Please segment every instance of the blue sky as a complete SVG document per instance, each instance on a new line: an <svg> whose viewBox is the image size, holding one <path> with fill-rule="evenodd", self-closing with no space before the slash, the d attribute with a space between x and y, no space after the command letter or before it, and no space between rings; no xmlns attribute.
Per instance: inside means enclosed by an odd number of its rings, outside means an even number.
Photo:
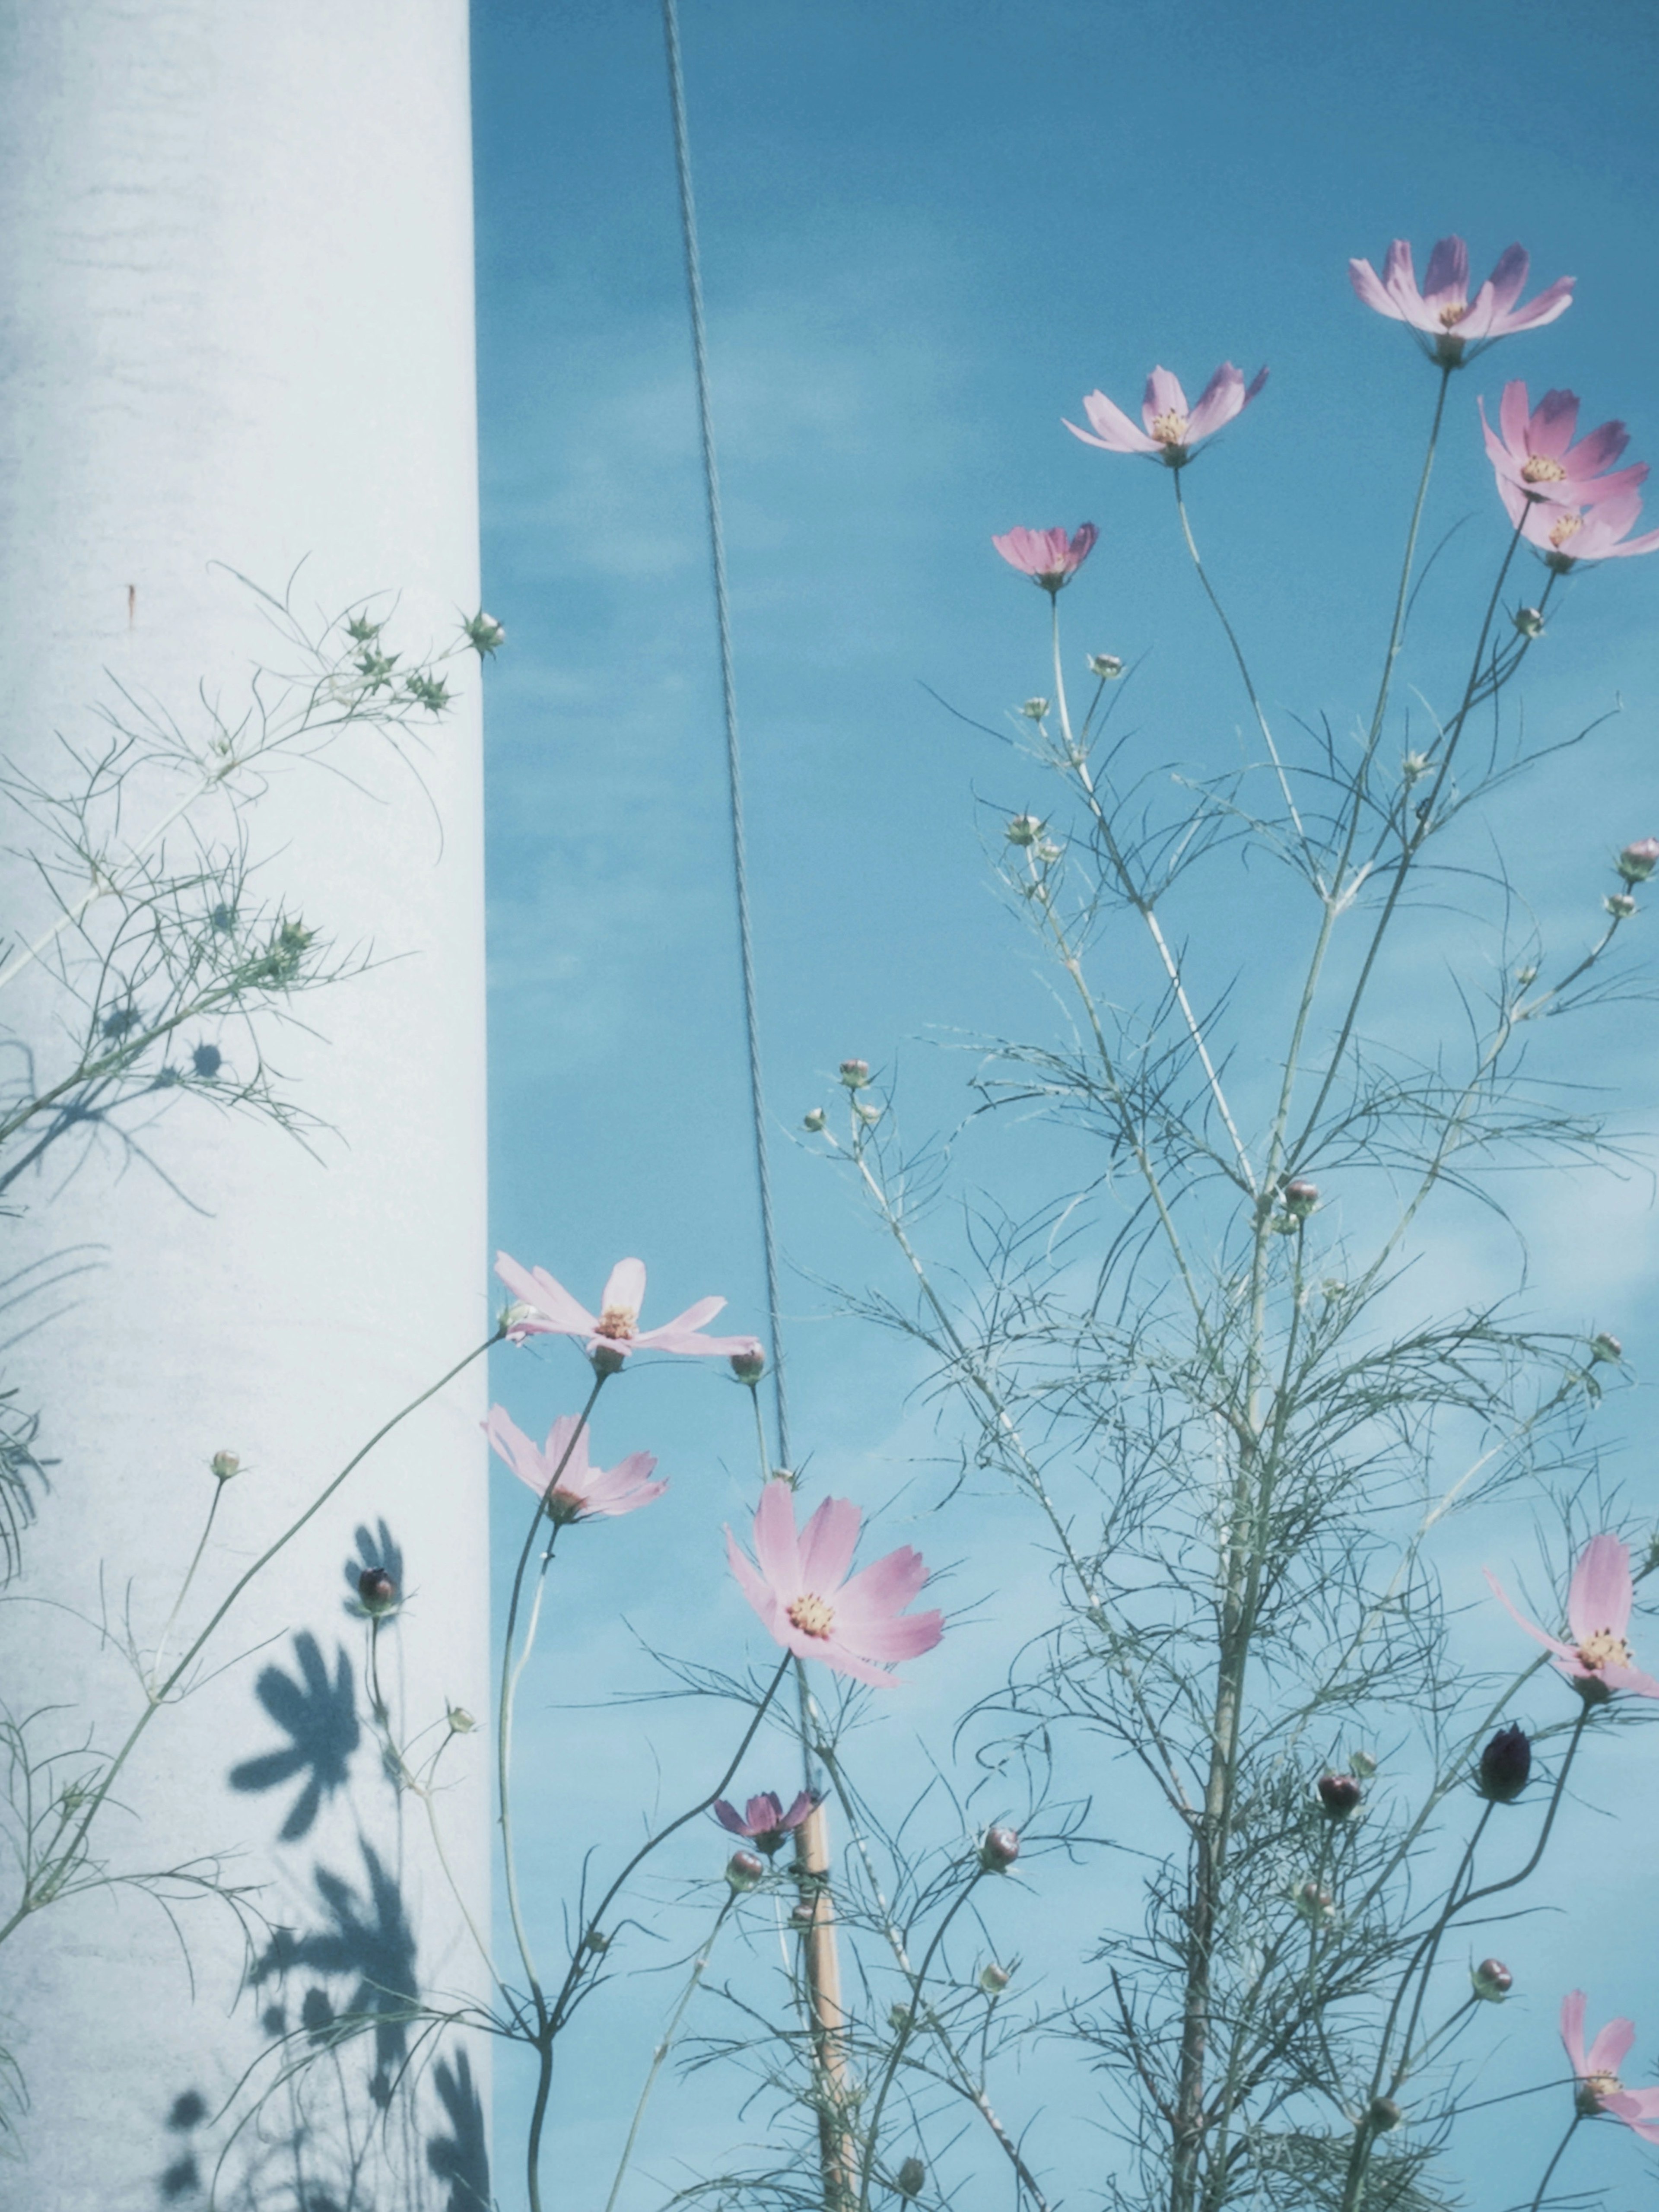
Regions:
<svg viewBox="0 0 1659 2212"><path fill-rule="evenodd" d="M1079 445L1060 426L1097 385L1132 409L1155 361L1199 387L1220 359L1272 369L1267 392L1186 479L1195 527L1280 729L1324 714L1345 728L1368 706L1434 380L1402 329L1364 312L1347 288L1346 259L1461 231L1481 274L1513 238L1532 252L1534 287L1570 270L1579 290L1560 323L1508 343L1455 379L1428 540L1462 518L1411 643L1409 681L1443 705L1503 536L1474 408L1513 375L1581 392L1588 422L1623 416L1638 458L1659 453L1659 148L1651 125L1659 18L1639 4L1143 6L952 0L685 0L682 20L731 568L769 1092L774 1113L795 1426L813 1475L883 1512L883 1532L960 1563L950 1598L975 1613L939 1668L869 1740L893 1784L1037 1615L1045 1569L1035 1552L997 1583L1016 1526L994 1502L967 1500L917 1534L940 1441L903 1351L836 1313L831 1283L893 1282L882 1247L839 1181L790 1139L848 1054L897 1073L908 1137L961 1121L973 1059L941 1045L1053 1028L1049 989L994 884L1002 817L1045 800L1034 771L928 696L995 727L1046 679L1043 603L988 547L1011 524L1097 523L1101 545L1062 603L1072 654L1111 649L1138 663L1130 714L1154 757L1212 769L1237 757L1244 702L1181 548L1162 471ZM644 1255L659 1315L720 1290L738 1328L761 1317L714 656L659 22L650 0L582 5L477 0L474 44L485 600L509 635L488 677L493 1234L591 1297L615 1257ZM654 1679L634 1638L731 1661L754 1644L720 1562L717 1528L753 1495L739 1394L690 1365L632 1376L600 1425L600 1456L653 1449L675 1486L649 1516L584 1537L526 1698L522 1765L551 1942L557 1890L584 1844L702 1775L714 1741L684 1707L567 1711ZM1577 577L1528 672L1526 711L1553 732L1623 704L1593 744L1498 799L1490 830L1556 942L1589 934L1610 847L1658 829L1659 556ZM1593 2011L1636 2014L1648 2079L1659 2049L1652 1917L1630 1868L1583 1911L1571 1860L1605 1847L1607 1790L1587 1799L1532 1948L1537 1990L1503 2014L1502 2087L1549 2072L1559 1990L1588 1979ZM1641 1178L1520 1193L1536 1310L1560 1327L1616 1326L1641 1374L1656 1308L1650 1191ZM670 1983L617 1991L562 2084L561 2164L583 2202L603 2191ZM1211 988L1273 1016L1285 923L1258 884L1236 884L1237 908L1182 914ZM740 2130L704 2080L691 2101L668 2089L625 2204L644 2208ZM1491 1291L1514 1278L1516 1247L1480 1221L1451 1216L1426 1255L1435 1282ZM528 1430L574 1407L574 1357L501 1353L495 1390ZM1654 1094L1652 1026L1639 1006L1607 1018L1580 1048L1640 1102ZM1410 1043L1450 1005L1428 939L1380 1018ZM1017 1200L1042 1182L1028 1146L966 1151L963 1177ZM1654 1501L1635 1394L1609 1413L1610 1474ZM1606 2127L1567 2180L1637 2177L1636 2144ZM502 2067L499 2188L513 2212L522 2082ZM1551 2099L1504 2109L1503 2143L1549 2140L1560 2116ZM1036 1886L1010 1899L1007 1945L1045 1955ZM1081 2202L1091 2137L1070 2117L1050 2138ZM520 1501L503 1474L501 1545L516 1549Z"/></svg>

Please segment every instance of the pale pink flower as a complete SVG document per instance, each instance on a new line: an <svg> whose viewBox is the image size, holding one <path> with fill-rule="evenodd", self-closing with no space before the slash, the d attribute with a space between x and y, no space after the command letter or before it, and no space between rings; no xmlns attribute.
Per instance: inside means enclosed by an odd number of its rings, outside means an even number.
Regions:
<svg viewBox="0 0 1659 2212"><path fill-rule="evenodd" d="M1115 452L1156 455L1171 467L1183 466L1194 446L1232 421L1264 386L1268 374L1265 366L1247 387L1242 374L1231 362L1224 362L1215 372L1196 404L1189 409L1183 388L1173 374L1158 366L1148 378L1142 406L1143 431L1099 390L1086 396L1083 404L1093 431L1085 431L1067 421L1065 426L1082 441Z"/></svg>
<svg viewBox="0 0 1659 2212"><path fill-rule="evenodd" d="M1659 1699L1659 1682L1636 1668L1626 1637L1632 1607L1633 1588L1627 1547L1615 1536L1603 1533L1591 1539L1576 1564L1569 1590L1567 1609L1571 1643L1561 1641L1520 1614L1489 1569L1484 1571L1492 1589L1522 1627L1553 1653L1558 1669L1588 1694L1601 1695L1620 1690Z"/></svg>
<svg viewBox="0 0 1659 2212"><path fill-rule="evenodd" d="M1000 536L994 535L991 542L1006 562L1028 576L1053 596L1067 582L1092 550L1099 534L1095 525L1085 522L1069 542L1063 526L1036 531L1021 526Z"/></svg>
<svg viewBox="0 0 1659 2212"><path fill-rule="evenodd" d="M1542 555L1547 566L1564 572L1578 562L1643 554L1659 550L1659 531L1650 531L1633 538L1628 534L1640 516L1643 502L1638 491L1623 492L1582 507L1530 500L1515 486L1501 477L1497 486L1510 520L1528 544Z"/></svg>
<svg viewBox="0 0 1659 2212"><path fill-rule="evenodd" d="M862 1516L851 1501L826 1498L797 1534L791 1485L775 1480L763 1489L753 1524L758 1572L726 1528L728 1554L733 1573L769 1632L790 1652L872 1684L888 1686L896 1680L887 1667L934 1648L942 1635L942 1614L937 1611L906 1617L902 1613L927 1580L922 1559L909 1547L897 1549L848 1578Z"/></svg>
<svg viewBox="0 0 1659 2212"><path fill-rule="evenodd" d="M614 1267L605 1287L599 1316L592 1315L541 1267L527 1271L504 1253L498 1253L495 1273L531 1312L514 1316L506 1333L515 1344L530 1335L546 1333L584 1337L589 1356L602 1349L619 1357L644 1348L690 1355L726 1357L761 1349L753 1336L710 1337L698 1333L727 1303L719 1297L702 1299L672 1321L644 1332L637 1326L647 1281L645 1265L636 1258L623 1259Z"/></svg>
<svg viewBox="0 0 1659 2212"><path fill-rule="evenodd" d="M1577 2094L1580 2111L1589 2117L1602 2114L1618 2118L1645 2140L1659 2143L1659 2086L1634 2091L1625 2089L1617 2073L1635 2042L1636 2028L1627 2018L1616 2018L1601 2028L1586 2053L1583 2037L1586 1994L1575 1990L1563 2002L1559 2029L1569 2061L1580 2085Z"/></svg>
<svg viewBox="0 0 1659 2212"><path fill-rule="evenodd" d="M1620 421L1606 422L1573 443L1580 403L1577 395L1567 390L1547 391L1535 410L1529 410L1526 383L1514 380L1504 386L1499 410L1499 431L1495 433L1485 416L1484 400L1478 400L1486 450L1500 483L1512 485L1526 497L1579 507L1638 489L1650 472L1645 463L1615 471L1613 467L1629 441L1626 426Z"/></svg>
<svg viewBox="0 0 1659 2212"><path fill-rule="evenodd" d="M717 1820L731 1833L750 1838L770 1858L781 1846L789 1833L799 1828L822 1801L817 1792L802 1790L786 1810L777 1793L767 1791L750 1797L742 1815L726 1799L716 1799L713 1809Z"/></svg>
<svg viewBox="0 0 1659 2212"><path fill-rule="evenodd" d="M1455 367L1498 338L1554 321L1571 303L1575 278L1561 277L1523 307L1516 306L1530 268L1528 256L1518 244L1510 246L1472 300L1469 295L1468 248L1461 237L1438 240L1431 255L1422 291L1418 289L1410 242L1399 239L1390 244L1381 279L1366 260L1350 261L1351 283L1360 299L1377 313L1404 322L1434 342L1427 349L1443 366Z"/></svg>
<svg viewBox="0 0 1659 2212"><path fill-rule="evenodd" d="M631 1453L610 1470L597 1469L590 1464L586 1427L575 1416L562 1416L554 1422L544 1447L538 1448L513 1424L504 1408L495 1405L483 1425L495 1450L520 1480L545 1499L550 1516L560 1523L580 1518L618 1516L647 1504L666 1490L666 1482L649 1480L658 1462L651 1454Z"/></svg>

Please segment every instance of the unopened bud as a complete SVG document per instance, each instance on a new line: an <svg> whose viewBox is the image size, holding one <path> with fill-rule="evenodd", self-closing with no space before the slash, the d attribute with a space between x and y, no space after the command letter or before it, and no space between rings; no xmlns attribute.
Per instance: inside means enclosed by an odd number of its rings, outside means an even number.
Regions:
<svg viewBox="0 0 1659 2212"><path fill-rule="evenodd" d="M1120 657L1109 653L1095 653L1088 656L1088 665L1091 673L1103 681L1115 680L1123 673L1124 663Z"/></svg>
<svg viewBox="0 0 1659 2212"><path fill-rule="evenodd" d="M1038 841L1035 851L1036 859L1045 866L1053 864L1061 857L1063 848L1053 841L1045 837Z"/></svg>
<svg viewBox="0 0 1659 2212"><path fill-rule="evenodd" d="M914 2199L925 2185L927 2176L926 2166L921 2160L913 2155L908 2157L902 2162L896 2178L896 2186L900 2196L906 2200Z"/></svg>
<svg viewBox="0 0 1659 2212"><path fill-rule="evenodd" d="M1363 1781L1373 1778L1378 1770L1378 1762L1372 1754L1362 1749L1352 1753L1349 1764L1351 1772Z"/></svg>
<svg viewBox="0 0 1659 2212"><path fill-rule="evenodd" d="M1006 828L1005 836L1009 842L1018 847L1030 847L1036 842L1044 825L1040 818L1030 814L1019 814L1011 818Z"/></svg>
<svg viewBox="0 0 1659 2212"><path fill-rule="evenodd" d="M1404 756L1401 761L1401 772L1404 781L1409 787L1430 773L1432 764L1429 756L1414 750Z"/></svg>
<svg viewBox="0 0 1659 2212"><path fill-rule="evenodd" d="M1513 619L1515 628L1524 638L1535 641L1544 634L1545 625L1541 611L1534 607L1522 607L1516 611Z"/></svg>
<svg viewBox="0 0 1659 2212"><path fill-rule="evenodd" d="M1649 837L1629 843L1619 854L1616 863L1618 872L1626 883L1643 882L1651 878L1659 864L1659 838Z"/></svg>
<svg viewBox="0 0 1659 2212"><path fill-rule="evenodd" d="M213 1455L210 1463L211 1472L222 1484L232 1479L240 1472L241 1464L239 1455L228 1450L221 1450Z"/></svg>
<svg viewBox="0 0 1659 2212"><path fill-rule="evenodd" d="M1475 1996L1487 2002L1499 2003L1505 2000L1512 1987L1513 1978L1510 1972L1504 1963L1495 1958L1487 1958L1471 1969L1471 1982Z"/></svg>
<svg viewBox="0 0 1659 2212"><path fill-rule="evenodd" d="M758 1886L765 1874L762 1860L753 1852L739 1850L731 1856L725 1870L725 1877L733 1892L740 1893L751 1891Z"/></svg>
<svg viewBox="0 0 1659 2212"><path fill-rule="evenodd" d="M998 1996L1006 1990L1012 1982L1012 1975L1011 1971L993 1961L987 1963L979 1974L978 1982L980 1989L989 1996Z"/></svg>
<svg viewBox="0 0 1659 2212"><path fill-rule="evenodd" d="M814 1107L803 1116L803 1126L811 1133L821 1133L825 1129L827 1118L825 1109L820 1107Z"/></svg>
<svg viewBox="0 0 1659 2212"><path fill-rule="evenodd" d="M767 1363L765 1352L757 1342L729 1356L731 1370L738 1381L752 1387L757 1384L765 1372Z"/></svg>
<svg viewBox="0 0 1659 2212"><path fill-rule="evenodd" d="M1044 697L1034 696L1024 702L1019 710L1023 716L1035 722L1041 722L1049 711L1049 702Z"/></svg>
<svg viewBox="0 0 1659 2212"><path fill-rule="evenodd" d="M1530 1773L1532 1745L1524 1729L1514 1724L1498 1731L1484 1747L1478 1762L1477 1787L1482 1796L1497 1802L1512 1802L1526 1787Z"/></svg>
<svg viewBox="0 0 1659 2212"><path fill-rule="evenodd" d="M604 1955L611 1947L612 1938L605 1935L595 1925L587 1930L583 1941L585 1948L595 1955Z"/></svg>
<svg viewBox="0 0 1659 2212"><path fill-rule="evenodd" d="M803 1899L793 1907L790 1917L792 1923L799 1928L805 1929L811 1927L816 1918L815 1907L811 1901Z"/></svg>
<svg viewBox="0 0 1659 2212"><path fill-rule="evenodd" d="M1018 1858L1020 1845L1018 1832L1006 1826L998 1826L988 1829L981 1843L980 1855L981 1864L988 1871L1006 1871Z"/></svg>
<svg viewBox="0 0 1659 2212"><path fill-rule="evenodd" d="M493 654L505 641L505 629L483 609L464 625L464 635L482 658Z"/></svg>
<svg viewBox="0 0 1659 2212"><path fill-rule="evenodd" d="M868 1063L861 1060L851 1059L841 1062L839 1071L841 1082L849 1090L856 1091L867 1086L870 1080L870 1072Z"/></svg>
<svg viewBox="0 0 1659 2212"><path fill-rule="evenodd" d="M1310 1181L1297 1178L1284 1184L1281 1195L1286 1210L1297 1221L1306 1219L1318 1205L1319 1193L1317 1186Z"/></svg>
<svg viewBox="0 0 1659 2212"><path fill-rule="evenodd" d="M503 1308L498 1317L498 1328L510 1336L521 1330L526 1323L537 1317L538 1310L525 1301L514 1301Z"/></svg>
<svg viewBox="0 0 1659 2212"><path fill-rule="evenodd" d="M1404 2119L1404 2111L1395 2100L1385 2095L1377 2095L1372 2099L1369 2110L1369 2117L1373 2129L1379 2132L1387 2132L1397 2128Z"/></svg>
<svg viewBox="0 0 1659 2212"><path fill-rule="evenodd" d="M1309 1922L1318 1923L1331 1920L1334 1912L1334 1900L1330 1892L1321 1886L1316 1880L1310 1879L1295 1887L1292 1892L1292 1901L1298 1914Z"/></svg>
<svg viewBox="0 0 1659 2212"><path fill-rule="evenodd" d="M1593 1360L1599 1363L1617 1364L1622 1359L1622 1343L1617 1337L1607 1332L1600 1332L1590 1340L1590 1349Z"/></svg>
<svg viewBox="0 0 1659 2212"><path fill-rule="evenodd" d="M464 1707L455 1705L448 1709L447 1717L449 1729L453 1735L470 1735L477 1727L476 1718Z"/></svg>
<svg viewBox="0 0 1659 2212"><path fill-rule="evenodd" d="M1352 1774L1328 1773L1319 1778L1316 1789L1324 1812L1332 1820L1346 1820L1359 1807L1363 1796L1360 1784Z"/></svg>
<svg viewBox="0 0 1659 2212"><path fill-rule="evenodd" d="M883 1109L879 1106L860 1100L854 1100L853 1109L859 1121L866 1127L872 1127L880 1120Z"/></svg>
<svg viewBox="0 0 1659 2212"><path fill-rule="evenodd" d="M896 2034L908 2034L912 2024L912 2014L908 2007L896 2003L889 2008L889 2025Z"/></svg>
<svg viewBox="0 0 1659 2212"><path fill-rule="evenodd" d="M373 1617L383 1616L394 1609L398 1601L398 1586L383 1567L366 1568L359 1576L357 1585L361 1601L365 1610Z"/></svg>
<svg viewBox="0 0 1659 2212"><path fill-rule="evenodd" d="M1607 896L1603 902L1605 909L1616 921L1632 918L1638 910L1636 900L1627 893L1617 893Z"/></svg>
<svg viewBox="0 0 1659 2212"><path fill-rule="evenodd" d="M1539 972L1538 967L1533 963L1526 963L1518 968L1516 972L1516 983L1522 989L1528 988L1536 981Z"/></svg>

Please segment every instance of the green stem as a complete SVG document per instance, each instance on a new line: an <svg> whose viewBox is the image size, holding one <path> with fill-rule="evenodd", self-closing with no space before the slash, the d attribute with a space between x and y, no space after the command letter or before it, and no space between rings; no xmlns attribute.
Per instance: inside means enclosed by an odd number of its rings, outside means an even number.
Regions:
<svg viewBox="0 0 1659 2212"><path fill-rule="evenodd" d="M226 1482L216 1475L214 1492L201 1534L174 1603L161 1632L145 1684L147 1692L154 1700L156 1684L161 1678L166 1646L205 1552Z"/></svg>
<svg viewBox="0 0 1659 2212"><path fill-rule="evenodd" d="M869 2119L860 2178L858 2212L868 2212L872 2181L879 2145L879 2124L884 2105L920 2014L923 1988L932 1963L957 1913L962 1909L986 1873L981 1863L943 1916L911 1980L911 2001L884 2069Z"/></svg>
<svg viewBox="0 0 1659 2212"><path fill-rule="evenodd" d="M1573 2118L1545 2171L1530 2207L1528 2212L1539 2212L1550 2181L1583 2116L1576 2111Z"/></svg>
<svg viewBox="0 0 1659 2212"><path fill-rule="evenodd" d="M707 1969L715 1941L735 1903L737 1893L729 1889L705 1944L694 1962L690 1974L656 2048L632 2118L615 2178L604 2211L614 2212L650 2097L684 2015Z"/></svg>

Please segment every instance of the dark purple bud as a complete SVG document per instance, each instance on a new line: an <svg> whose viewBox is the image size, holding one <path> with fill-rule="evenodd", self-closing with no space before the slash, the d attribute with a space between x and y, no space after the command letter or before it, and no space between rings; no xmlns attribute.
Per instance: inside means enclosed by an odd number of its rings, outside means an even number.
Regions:
<svg viewBox="0 0 1659 2212"><path fill-rule="evenodd" d="M372 1567L364 1570L359 1576L357 1586L361 1601L366 1611L373 1616L382 1616L391 1612L399 1601L397 1584L383 1567Z"/></svg>
<svg viewBox="0 0 1659 2212"><path fill-rule="evenodd" d="M767 1362L764 1350L757 1342L747 1348L729 1355L731 1371L739 1382L752 1386L757 1383L765 1372Z"/></svg>
<svg viewBox="0 0 1659 2212"><path fill-rule="evenodd" d="M754 1890L763 1878L765 1869L760 1858L749 1850L738 1850L731 1856L726 1869L726 1879L734 1892L742 1893Z"/></svg>
<svg viewBox="0 0 1659 2212"><path fill-rule="evenodd" d="M1617 1337L1607 1332L1600 1332L1590 1340L1590 1350L1593 1362L1617 1364L1622 1358L1622 1343Z"/></svg>
<svg viewBox="0 0 1659 2212"><path fill-rule="evenodd" d="M1324 1812L1333 1820L1346 1820L1361 1804L1363 1793L1359 1782L1352 1775L1328 1773L1320 1778L1316 1787Z"/></svg>
<svg viewBox="0 0 1659 2212"><path fill-rule="evenodd" d="M1018 1833L1009 1827L998 1826L988 1829L981 1844L980 1855L982 1866L988 1871L1005 1871L1015 1863L1019 1854L1020 1844Z"/></svg>
<svg viewBox="0 0 1659 2212"><path fill-rule="evenodd" d="M1306 1219L1316 1207L1319 1198L1318 1186L1310 1181L1295 1178L1283 1185L1282 1196L1286 1211L1298 1220Z"/></svg>
<svg viewBox="0 0 1659 2212"><path fill-rule="evenodd" d="M1512 1802L1526 1787L1530 1774L1531 1750L1529 1737L1518 1725L1512 1725L1496 1733L1481 1753L1478 1765L1477 1785L1481 1796L1498 1802Z"/></svg>
<svg viewBox="0 0 1659 2212"><path fill-rule="evenodd" d="M817 1917L814 1903L804 1898L793 1907L790 1917L792 1923L802 1929L811 1929Z"/></svg>
<svg viewBox="0 0 1659 2212"><path fill-rule="evenodd" d="M1475 1996L1486 2002L1502 2003L1512 1988L1512 1975L1505 1965L1494 1957L1481 1961L1471 1970L1471 1981Z"/></svg>
<svg viewBox="0 0 1659 2212"><path fill-rule="evenodd" d="M1619 854L1616 864L1619 873L1626 883L1644 882L1651 878L1659 864L1659 839L1649 837L1629 843Z"/></svg>
<svg viewBox="0 0 1659 2212"><path fill-rule="evenodd" d="M1385 2095L1378 2095L1372 2099L1369 2112L1371 2127L1377 2132L1389 2131L1400 2125L1404 2118L1403 2110L1395 2100Z"/></svg>
<svg viewBox="0 0 1659 2212"><path fill-rule="evenodd" d="M899 2196L907 2200L914 2199L925 2185L927 2176L925 2166L921 2160L913 2155L906 2158L898 2169L896 2184Z"/></svg>

